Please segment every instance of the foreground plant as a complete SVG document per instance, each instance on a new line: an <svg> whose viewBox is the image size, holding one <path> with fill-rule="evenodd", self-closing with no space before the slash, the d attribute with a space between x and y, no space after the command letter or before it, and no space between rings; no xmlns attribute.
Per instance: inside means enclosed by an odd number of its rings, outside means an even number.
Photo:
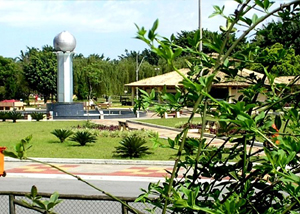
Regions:
<svg viewBox="0 0 300 214"><path fill-rule="evenodd" d="M49 200L42 199L42 197L38 195L37 187L36 186L32 186L30 194L25 195L25 197L31 201L31 203L24 200L20 201L22 202L17 201L13 202L19 204L19 205L36 211L45 214L56 214L53 210L54 207L58 204L62 202L62 200L59 200L59 193L57 192L55 192L51 195Z"/></svg>
<svg viewBox="0 0 300 214"><path fill-rule="evenodd" d="M157 54L166 60L183 79L181 88L176 88L176 95L164 91L159 92L159 99L162 103L156 103L153 98L154 90L149 94L141 90L142 95L135 108L169 109L174 109L178 110L188 103L194 104L187 126L175 139L168 139L168 146L156 141L157 145L178 150L173 170L163 183L152 183L137 200L153 203L154 207L163 209L162 213L292 213L300 213L299 191L300 181L299 173L300 169L300 142L298 137L300 133L299 92L294 84L299 80L298 76L285 85L280 85L270 72L280 60L286 57L286 51L268 52L257 47L249 45L244 47L239 51L233 52L239 43L243 39L264 20L273 15L292 22L294 17L299 16L300 1L294 1L287 3L281 3L280 7L271 10L272 2L265 0L235 0L238 6L234 13L229 15L224 13L224 7L214 6L215 10L213 16L220 15L226 20L226 26L221 27L223 33L222 38L217 36L209 41L203 41L205 45L214 50L217 54L206 54L199 51L199 32L189 41L190 47L182 47L173 43L174 35L169 39L165 37L160 37L156 32L158 25L157 20L149 31L138 27L137 38L143 41ZM188 126L192 124L195 113L200 113L202 117L202 123L206 125L207 116L216 118L222 132L218 133L223 140L219 148L209 146L216 139L206 140L203 135L205 126L203 124L199 140L187 138ZM220 76L225 76L225 81L238 81L246 83L248 86L240 90L241 96L233 99L231 103L217 99L210 94L213 84L220 83ZM183 53L188 54L187 66L190 71L186 77L173 64L175 58ZM264 73L259 75L253 73L246 76L240 75L243 69L250 67L252 63L258 63L263 69ZM236 30L236 26L246 27L230 48L226 48L230 35ZM251 18L246 17L253 10L261 11L260 15L253 14ZM253 147L258 141L262 142L259 148ZM215 111L209 111L209 105L214 105ZM293 108L283 108L287 102ZM153 195L157 196L155 200L148 198ZM186 171L182 175L178 174L182 170ZM263 95L265 100L259 99Z"/></svg>
<svg viewBox="0 0 300 214"><path fill-rule="evenodd" d="M121 145L116 147L116 151L114 153L118 156L125 157L125 158L129 157L130 159L134 158L138 158L143 156L147 154L151 154L150 150L149 152L149 147L145 146L143 146L147 143L145 139L139 136L134 134L135 135L125 137L120 143Z"/></svg>

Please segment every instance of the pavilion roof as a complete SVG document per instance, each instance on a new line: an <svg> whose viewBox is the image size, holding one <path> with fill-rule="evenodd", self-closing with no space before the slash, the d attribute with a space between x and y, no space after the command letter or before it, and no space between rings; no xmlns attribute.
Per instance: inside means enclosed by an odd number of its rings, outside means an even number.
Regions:
<svg viewBox="0 0 300 214"><path fill-rule="evenodd" d="M181 86L182 84L181 83L183 79L183 77L179 75L175 70L171 72L160 75L144 79L134 82L125 85L125 86L134 87L150 87L171 86ZM223 72L218 72L217 76L216 74L216 79L219 79L218 83L214 83L212 87L227 87L231 86L236 87L245 87L254 84L248 80L246 80L246 77L248 77L252 74L253 74L258 78L262 78L263 74L247 69L243 69L242 71L238 71L238 75L233 79ZM290 82L294 77L292 76L288 76L290 77L279 77L274 79L275 83L279 83L286 84ZM183 75L187 76L187 74L190 70L186 68L184 68L179 70ZM269 82L270 81L266 80L265 82L268 86ZM300 81L298 81L298 84L300 84Z"/></svg>

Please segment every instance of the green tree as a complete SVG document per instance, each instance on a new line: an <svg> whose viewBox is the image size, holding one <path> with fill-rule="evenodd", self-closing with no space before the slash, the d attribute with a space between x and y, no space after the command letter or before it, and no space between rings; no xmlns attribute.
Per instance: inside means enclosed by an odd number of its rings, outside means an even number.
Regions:
<svg viewBox="0 0 300 214"><path fill-rule="evenodd" d="M41 50L34 48L29 48L25 53L21 51L20 59L23 69L25 78L29 85L30 89L39 93L43 96L45 102L51 97L53 100L53 95L57 94L57 59L53 48L49 46L44 46Z"/></svg>
<svg viewBox="0 0 300 214"><path fill-rule="evenodd" d="M274 21L273 19L270 23L264 24L262 28L258 30L253 41L256 45L261 47L262 48L268 48L277 43L279 43L283 45L285 49L293 48L295 50L295 54L298 55L300 54L300 40L299 36L300 28L300 16L295 16L291 19L285 16L278 21Z"/></svg>
<svg viewBox="0 0 300 214"><path fill-rule="evenodd" d="M176 34L174 38L174 43L182 47L193 47L193 42L195 38L200 38L199 31L200 30L195 30L191 31L182 31ZM211 41L216 40L224 40L226 35L226 32L214 32L210 31L207 29L203 29L202 34L204 44L203 48L203 52L206 53L210 53L217 52L209 45L208 45ZM229 35L228 42L226 45L225 50L227 50L232 45L235 40L236 42L236 36L234 33ZM246 44L247 44L246 39L242 39L242 40L236 48L235 46L234 52L241 50L242 47Z"/></svg>
<svg viewBox="0 0 300 214"><path fill-rule="evenodd" d="M21 70L17 63L15 62L11 59L0 56L0 100L7 99L13 99L20 98L18 91L18 87L20 83L18 80L19 80L19 76L21 72Z"/></svg>
<svg viewBox="0 0 300 214"><path fill-rule="evenodd" d="M85 58L82 56L75 56L74 61L74 92L80 100L94 97L98 97L101 95L106 94L110 95L113 87L111 83L115 80L111 78L112 76L113 65L107 58L105 61L103 56L93 55L88 56L90 57Z"/></svg>
<svg viewBox="0 0 300 214"><path fill-rule="evenodd" d="M270 64L268 65L274 64L274 66L272 66L271 73L277 76L296 76L300 74L300 55L295 55L295 50L291 48L290 48L286 50L283 46L282 44L276 43L269 48L265 48L261 53L259 58L261 63L259 63L257 59L255 63L250 63L249 69L263 73L264 73L264 68L263 64ZM277 55L284 55L284 57L278 61Z"/></svg>

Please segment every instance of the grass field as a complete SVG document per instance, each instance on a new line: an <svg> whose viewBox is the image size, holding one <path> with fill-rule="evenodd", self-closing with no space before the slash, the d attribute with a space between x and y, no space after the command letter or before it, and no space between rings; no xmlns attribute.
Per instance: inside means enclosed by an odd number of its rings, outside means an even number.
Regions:
<svg viewBox="0 0 300 214"><path fill-rule="evenodd" d="M67 141L62 143L53 135L49 133L55 129L63 128L67 129L78 125L82 125L85 121L45 121L37 122L34 121L30 122L19 122L15 123L9 122L0 122L0 146L5 146L10 151L14 151L14 145L22 139L32 134L33 137L31 143L32 146L28 152L28 157L67 158L80 158L103 159L117 158L112 156L116 146L118 146L121 138L99 137L96 143L92 144L88 144L85 146L80 146L77 142ZM143 157L144 160L169 160L171 156L175 154L175 150L156 148L158 149L152 150L153 154ZM147 147L153 148L152 142L148 139Z"/></svg>

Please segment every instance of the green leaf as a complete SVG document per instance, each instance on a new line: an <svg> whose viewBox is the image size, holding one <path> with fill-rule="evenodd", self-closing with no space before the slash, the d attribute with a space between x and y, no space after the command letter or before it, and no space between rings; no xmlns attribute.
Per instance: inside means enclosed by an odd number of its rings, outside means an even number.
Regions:
<svg viewBox="0 0 300 214"><path fill-rule="evenodd" d="M252 19L252 24L256 24L257 20L258 20L258 16L255 14L253 14Z"/></svg>
<svg viewBox="0 0 300 214"><path fill-rule="evenodd" d="M231 172L228 173L236 180L239 180L235 171L233 171Z"/></svg>
<svg viewBox="0 0 300 214"><path fill-rule="evenodd" d="M155 91L156 90L152 89L150 94L149 97L151 100L155 99Z"/></svg>
<svg viewBox="0 0 300 214"><path fill-rule="evenodd" d="M171 148L174 148L175 144L175 141L170 138L168 138L168 142Z"/></svg>
<svg viewBox="0 0 300 214"><path fill-rule="evenodd" d="M264 9L266 10L270 7L270 3L269 0L264 0Z"/></svg>
<svg viewBox="0 0 300 214"><path fill-rule="evenodd" d="M4 150L3 153L4 155L12 158L18 158L18 155L13 152L8 151Z"/></svg>
<svg viewBox="0 0 300 214"><path fill-rule="evenodd" d="M253 25L252 24L252 20L250 18L244 17L239 18L242 20L240 21L243 21L245 23L249 26Z"/></svg>
<svg viewBox="0 0 300 214"><path fill-rule="evenodd" d="M204 42L203 45L219 53L221 49L221 40L216 40L212 42Z"/></svg>
<svg viewBox="0 0 300 214"><path fill-rule="evenodd" d="M41 208L45 210L47 210L47 202L45 201L37 200L32 201L35 203Z"/></svg>
<svg viewBox="0 0 300 214"><path fill-rule="evenodd" d="M148 37L150 41L153 41L155 37L155 33L151 30L149 30L148 33Z"/></svg>
<svg viewBox="0 0 300 214"><path fill-rule="evenodd" d="M182 54L183 49L181 48L176 48L176 49L173 56L174 59L179 56L180 56L181 52Z"/></svg>
<svg viewBox="0 0 300 214"><path fill-rule="evenodd" d="M54 202L50 202L47 204L47 208L46 208L48 211L52 209L56 204Z"/></svg>
<svg viewBox="0 0 300 214"><path fill-rule="evenodd" d="M278 130L280 130L282 124L280 115L276 115L275 118L275 124Z"/></svg>
<svg viewBox="0 0 300 214"><path fill-rule="evenodd" d="M58 192L54 192L51 196L50 198L50 202L56 202L58 200L59 194Z"/></svg>
<svg viewBox="0 0 300 214"><path fill-rule="evenodd" d="M265 116L265 112L262 112L254 118L256 123L262 120L262 118L263 120Z"/></svg>
<svg viewBox="0 0 300 214"><path fill-rule="evenodd" d="M157 29L159 24L159 20L157 18L153 24L152 28L151 29L152 32L155 32Z"/></svg>
<svg viewBox="0 0 300 214"><path fill-rule="evenodd" d="M33 185L31 189L31 195L34 199L37 195L37 191L38 193L37 188L37 187Z"/></svg>
<svg viewBox="0 0 300 214"><path fill-rule="evenodd" d="M224 65L227 69L229 66L229 61L227 57L224 62Z"/></svg>
<svg viewBox="0 0 300 214"><path fill-rule="evenodd" d="M262 1L260 0L255 0L255 2L259 7L264 8L264 5Z"/></svg>

